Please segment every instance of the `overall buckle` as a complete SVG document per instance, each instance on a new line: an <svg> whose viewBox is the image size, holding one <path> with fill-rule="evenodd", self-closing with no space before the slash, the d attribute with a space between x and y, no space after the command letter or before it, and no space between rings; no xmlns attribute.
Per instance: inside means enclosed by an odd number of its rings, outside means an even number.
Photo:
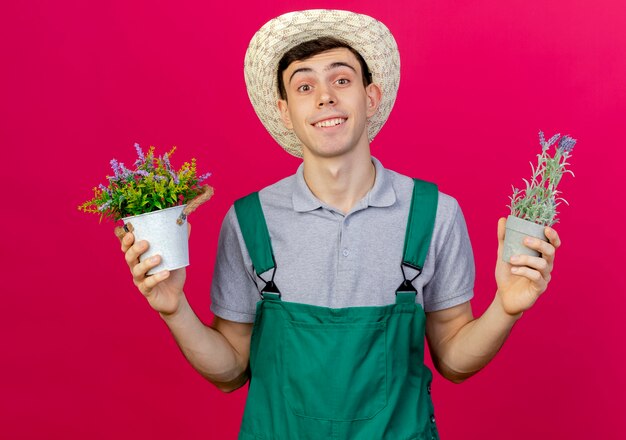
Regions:
<svg viewBox="0 0 626 440"><path fill-rule="evenodd" d="M256 274L262 281L266 283L260 293L261 299L265 299L264 296L265 293L276 294L280 300L281 294L278 288L274 282L274 278L276 271L277 267L275 263L272 273L271 279L268 281L262 278L260 274Z"/></svg>
<svg viewBox="0 0 626 440"><path fill-rule="evenodd" d="M422 268L403 262L401 265L401 269L404 280L401 284L396 290L395 294L397 297L398 292L413 293L417 294L417 289L411 284L422 272ZM419 271L412 279L407 279L404 269L404 265L410 267Z"/></svg>
<svg viewBox="0 0 626 440"><path fill-rule="evenodd" d="M271 281L266 282L266 284L264 287L261 291L260 296L261 294L261 299L265 299L264 296L265 293L277 294L280 299L282 295L273 280L269 280Z"/></svg>

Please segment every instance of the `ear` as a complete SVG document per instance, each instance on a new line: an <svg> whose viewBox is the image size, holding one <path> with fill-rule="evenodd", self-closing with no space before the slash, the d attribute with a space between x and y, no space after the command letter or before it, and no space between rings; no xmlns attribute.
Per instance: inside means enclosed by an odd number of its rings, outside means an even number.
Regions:
<svg viewBox="0 0 626 440"><path fill-rule="evenodd" d="M375 83L371 83L366 87L367 103L367 114L366 112L368 118L372 117L376 112L381 101L382 96L382 92L379 86Z"/></svg>
<svg viewBox="0 0 626 440"><path fill-rule="evenodd" d="M293 125L291 121L288 109L288 104L286 100L281 99L280 101L279 99L277 104L283 123L287 129L291 130L293 129Z"/></svg>

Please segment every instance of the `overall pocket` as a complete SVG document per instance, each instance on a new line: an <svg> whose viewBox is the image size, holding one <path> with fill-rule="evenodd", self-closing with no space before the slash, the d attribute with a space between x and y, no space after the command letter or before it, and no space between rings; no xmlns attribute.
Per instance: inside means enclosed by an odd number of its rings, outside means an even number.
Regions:
<svg viewBox="0 0 626 440"><path fill-rule="evenodd" d="M370 419L383 409L387 404L386 343L386 322L335 324L308 323L288 321L286 327L283 357L285 365L285 397L292 410L299 416L324 420L343 421Z"/></svg>

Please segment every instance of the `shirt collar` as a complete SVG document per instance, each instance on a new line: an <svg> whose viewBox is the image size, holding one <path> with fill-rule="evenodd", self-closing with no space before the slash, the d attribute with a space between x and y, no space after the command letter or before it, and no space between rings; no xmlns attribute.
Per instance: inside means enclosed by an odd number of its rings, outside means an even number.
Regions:
<svg viewBox="0 0 626 440"><path fill-rule="evenodd" d="M366 202L367 206L382 207L392 206L396 200L396 195L392 184L392 180L388 170L384 168L381 162L372 156L372 161L375 167L376 172L376 176L374 184L372 188L360 203ZM310 190L305 181L303 173L303 162L298 168L295 175L295 181L292 199L294 210L298 212L303 212L312 211L323 206L323 204Z"/></svg>

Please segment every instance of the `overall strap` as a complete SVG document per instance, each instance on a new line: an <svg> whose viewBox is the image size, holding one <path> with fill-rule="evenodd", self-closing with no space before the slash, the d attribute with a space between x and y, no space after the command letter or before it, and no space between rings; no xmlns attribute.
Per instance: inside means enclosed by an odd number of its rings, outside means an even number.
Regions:
<svg viewBox="0 0 626 440"><path fill-rule="evenodd" d="M429 248L433 233L438 202L438 189L436 185L432 183L417 179L413 179L414 185L405 238L403 260L401 265L404 281L396 291L396 295L402 292L407 293L417 293L415 288L413 287L412 282L422 271ZM412 279L407 279L404 270L404 266L410 267L420 272ZM403 297L407 295L400 295Z"/></svg>
<svg viewBox="0 0 626 440"><path fill-rule="evenodd" d="M254 269L261 280L265 281L259 275L271 269L274 269L271 281L266 281L266 285L262 290L262 297L264 292L269 292L281 295L273 282L276 266L269 233L261 205L258 192L254 192L246 196L235 201L234 206L237 218L244 240L246 247L251 258Z"/></svg>

